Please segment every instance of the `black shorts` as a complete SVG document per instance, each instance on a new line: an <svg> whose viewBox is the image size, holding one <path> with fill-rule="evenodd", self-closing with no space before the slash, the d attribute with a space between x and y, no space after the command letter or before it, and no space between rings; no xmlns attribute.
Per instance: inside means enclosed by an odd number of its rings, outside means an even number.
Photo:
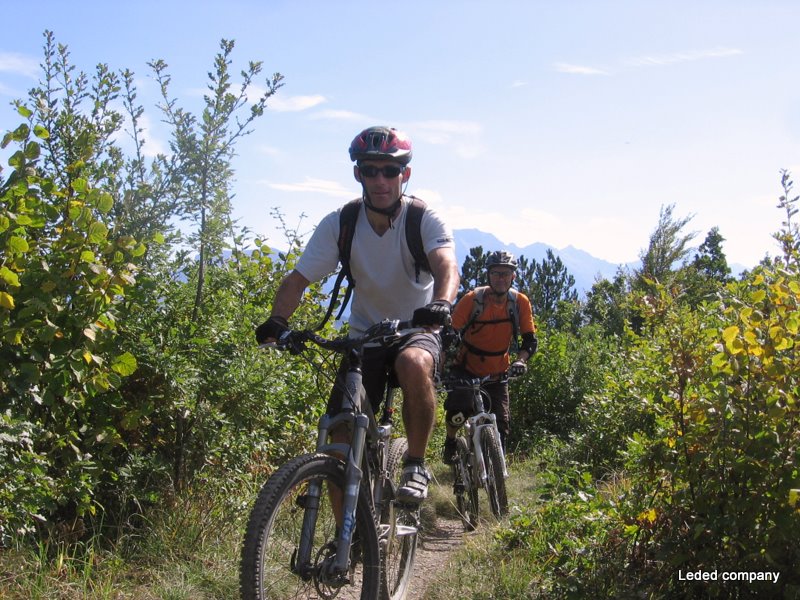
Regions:
<svg viewBox="0 0 800 600"><path fill-rule="evenodd" d="M387 384L394 387L398 386L393 367L396 357L404 350L408 348L420 348L429 352L434 359L434 369L431 375L432 379L438 378L441 360L441 339L438 333L417 333L402 338L396 343L387 347L364 347L362 359L362 367L363 385L373 410L377 414L380 405L384 398ZM344 356L340 363L334 385L328 402L327 411L329 415L336 414L341 406L345 378L349 367L348 357Z"/></svg>
<svg viewBox="0 0 800 600"><path fill-rule="evenodd" d="M509 404L509 397L508 384L500 381L490 381L483 384L483 389L489 394L489 399L484 397L484 409L496 415L498 431L507 435L510 431ZM465 419L473 415L473 391L469 389L460 389L449 392L444 405L446 422L452 425L463 423ZM476 378L477 376L464 369L455 368L450 371L450 375L465 378Z"/></svg>

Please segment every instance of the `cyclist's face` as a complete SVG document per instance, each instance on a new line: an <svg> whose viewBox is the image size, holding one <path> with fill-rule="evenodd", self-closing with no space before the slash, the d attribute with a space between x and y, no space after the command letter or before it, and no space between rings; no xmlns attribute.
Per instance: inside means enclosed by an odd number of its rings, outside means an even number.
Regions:
<svg viewBox="0 0 800 600"><path fill-rule="evenodd" d="M513 269L502 267L494 267L489 270L489 284L493 291L500 294L508 291L514 281L515 273Z"/></svg>
<svg viewBox="0 0 800 600"><path fill-rule="evenodd" d="M410 175L410 167L405 167L395 162L387 160L367 160L354 167L354 175L357 180L362 183L372 202L376 207L385 208L390 206L400 197L403 184L407 181Z"/></svg>

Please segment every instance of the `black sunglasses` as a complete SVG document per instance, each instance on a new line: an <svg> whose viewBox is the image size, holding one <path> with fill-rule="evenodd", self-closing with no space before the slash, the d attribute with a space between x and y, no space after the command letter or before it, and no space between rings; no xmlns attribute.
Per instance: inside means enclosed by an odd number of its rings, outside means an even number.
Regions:
<svg viewBox="0 0 800 600"><path fill-rule="evenodd" d="M366 177L371 178L376 177L380 172L385 178L389 179L397 177L404 171L404 167L392 165L388 165L380 168L372 165L364 165L358 167L361 174Z"/></svg>

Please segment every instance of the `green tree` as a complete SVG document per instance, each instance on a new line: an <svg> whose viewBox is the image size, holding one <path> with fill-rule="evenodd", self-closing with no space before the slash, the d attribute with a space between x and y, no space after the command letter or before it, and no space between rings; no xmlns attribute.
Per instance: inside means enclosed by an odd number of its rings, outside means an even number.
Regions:
<svg viewBox="0 0 800 600"><path fill-rule="evenodd" d="M783 259L784 263L788 264L793 261L797 261L800 254L800 233L797 222L794 219L798 212L797 205L800 196L792 196L793 192L793 183L790 173L786 170L781 170L781 184L783 192L779 199L778 208L782 209L785 213L785 219L782 223L782 229L773 236L780 244L783 255Z"/></svg>
<svg viewBox="0 0 800 600"><path fill-rule="evenodd" d="M578 298L577 292L574 288L575 280L559 257L555 256L552 250L548 249L545 258L539 263L533 260L533 279L528 290L524 290L529 297L538 321L556 327L563 324L559 319L561 308L561 303L572 304L576 303Z"/></svg>
<svg viewBox="0 0 800 600"><path fill-rule="evenodd" d="M650 237L648 248L640 256L642 267L634 272L634 289L645 291L648 290L652 282L660 282L664 284L671 282L680 262L687 258L691 251L688 244L695 238L695 233L683 234L682 230L691 220L692 216L676 219L673 215L674 205L661 206L658 224Z"/></svg>
<svg viewBox="0 0 800 600"><path fill-rule="evenodd" d="M731 280L731 271L721 245L725 241L719 232L718 228L714 227L708 233L693 260L684 269L682 276L686 290L686 296L692 306L696 306L701 302L711 299L717 294L723 285Z"/></svg>
<svg viewBox="0 0 800 600"><path fill-rule="evenodd" d="M469 254L463 262L460 275L461 275L460 288L458 296L459 298L463 296L472 289L487 284L485 269L486 261L490 252L484 252L482 246L470 248Z"/></svg>
<svg viewBox="0 0 800 600"><path fill-rule="evenodd" d="M144 250L132 237L119 234L106 224L114 199L78 174L90 172L83 165L91 161L97 148L91 135L72 138L64 160L74 159L61 179L42 175L39 166L42 143L51 139L50 132L39 124L32 128L25 123L3 137L3 148L15 143L20 148L9 160L13 170L0 189L0 392L0 441L4 460L0 480L0 530L25 531L45 515L79 516L95 510L94 491L103 477L107 459L121 439L112 420L122 379L136 370L136 359L115 342L123 301L135 282L136 262ZM19 104L19 114L28 119L34 112ZM52 100L48 108L54 112L58 105ZM63 110L75 110L72 103Z"/></svg>
<svg viewBox="0 0 800 600"><path fill-rule="evenodd" d="M622 336L628 321L627 301L630 288L628 275L620 267L612 280L602 279L595 282L587 293L586 300L583 309L585 319L588 325L599 325L607 336Z"/></svg>

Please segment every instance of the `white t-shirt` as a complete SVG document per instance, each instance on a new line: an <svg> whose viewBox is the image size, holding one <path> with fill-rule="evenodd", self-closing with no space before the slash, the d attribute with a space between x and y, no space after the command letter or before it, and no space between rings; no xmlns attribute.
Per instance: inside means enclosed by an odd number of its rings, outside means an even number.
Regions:
<svg viewBox="0 0 800 600"><path fill-rule="evenodd" d="M405 223L410 200L404 196L401 210L392 227L381 236L375 233L368 221L363 203L357 221L351 249L350 267L355 283L352 298L350 324L352 335L360 335L371 325L385 319L411 320L414 310L430 302L433 294L433 276L425 270L421 271L417 283L413 258L406 242ZM338 265L339 208L325 216L315 230L296 265L296 270L311 282L318 281L335 271ZM452 232L434 211L427 207L421 222L421 238L426 255L436 248L454 247Z"/></svg>

